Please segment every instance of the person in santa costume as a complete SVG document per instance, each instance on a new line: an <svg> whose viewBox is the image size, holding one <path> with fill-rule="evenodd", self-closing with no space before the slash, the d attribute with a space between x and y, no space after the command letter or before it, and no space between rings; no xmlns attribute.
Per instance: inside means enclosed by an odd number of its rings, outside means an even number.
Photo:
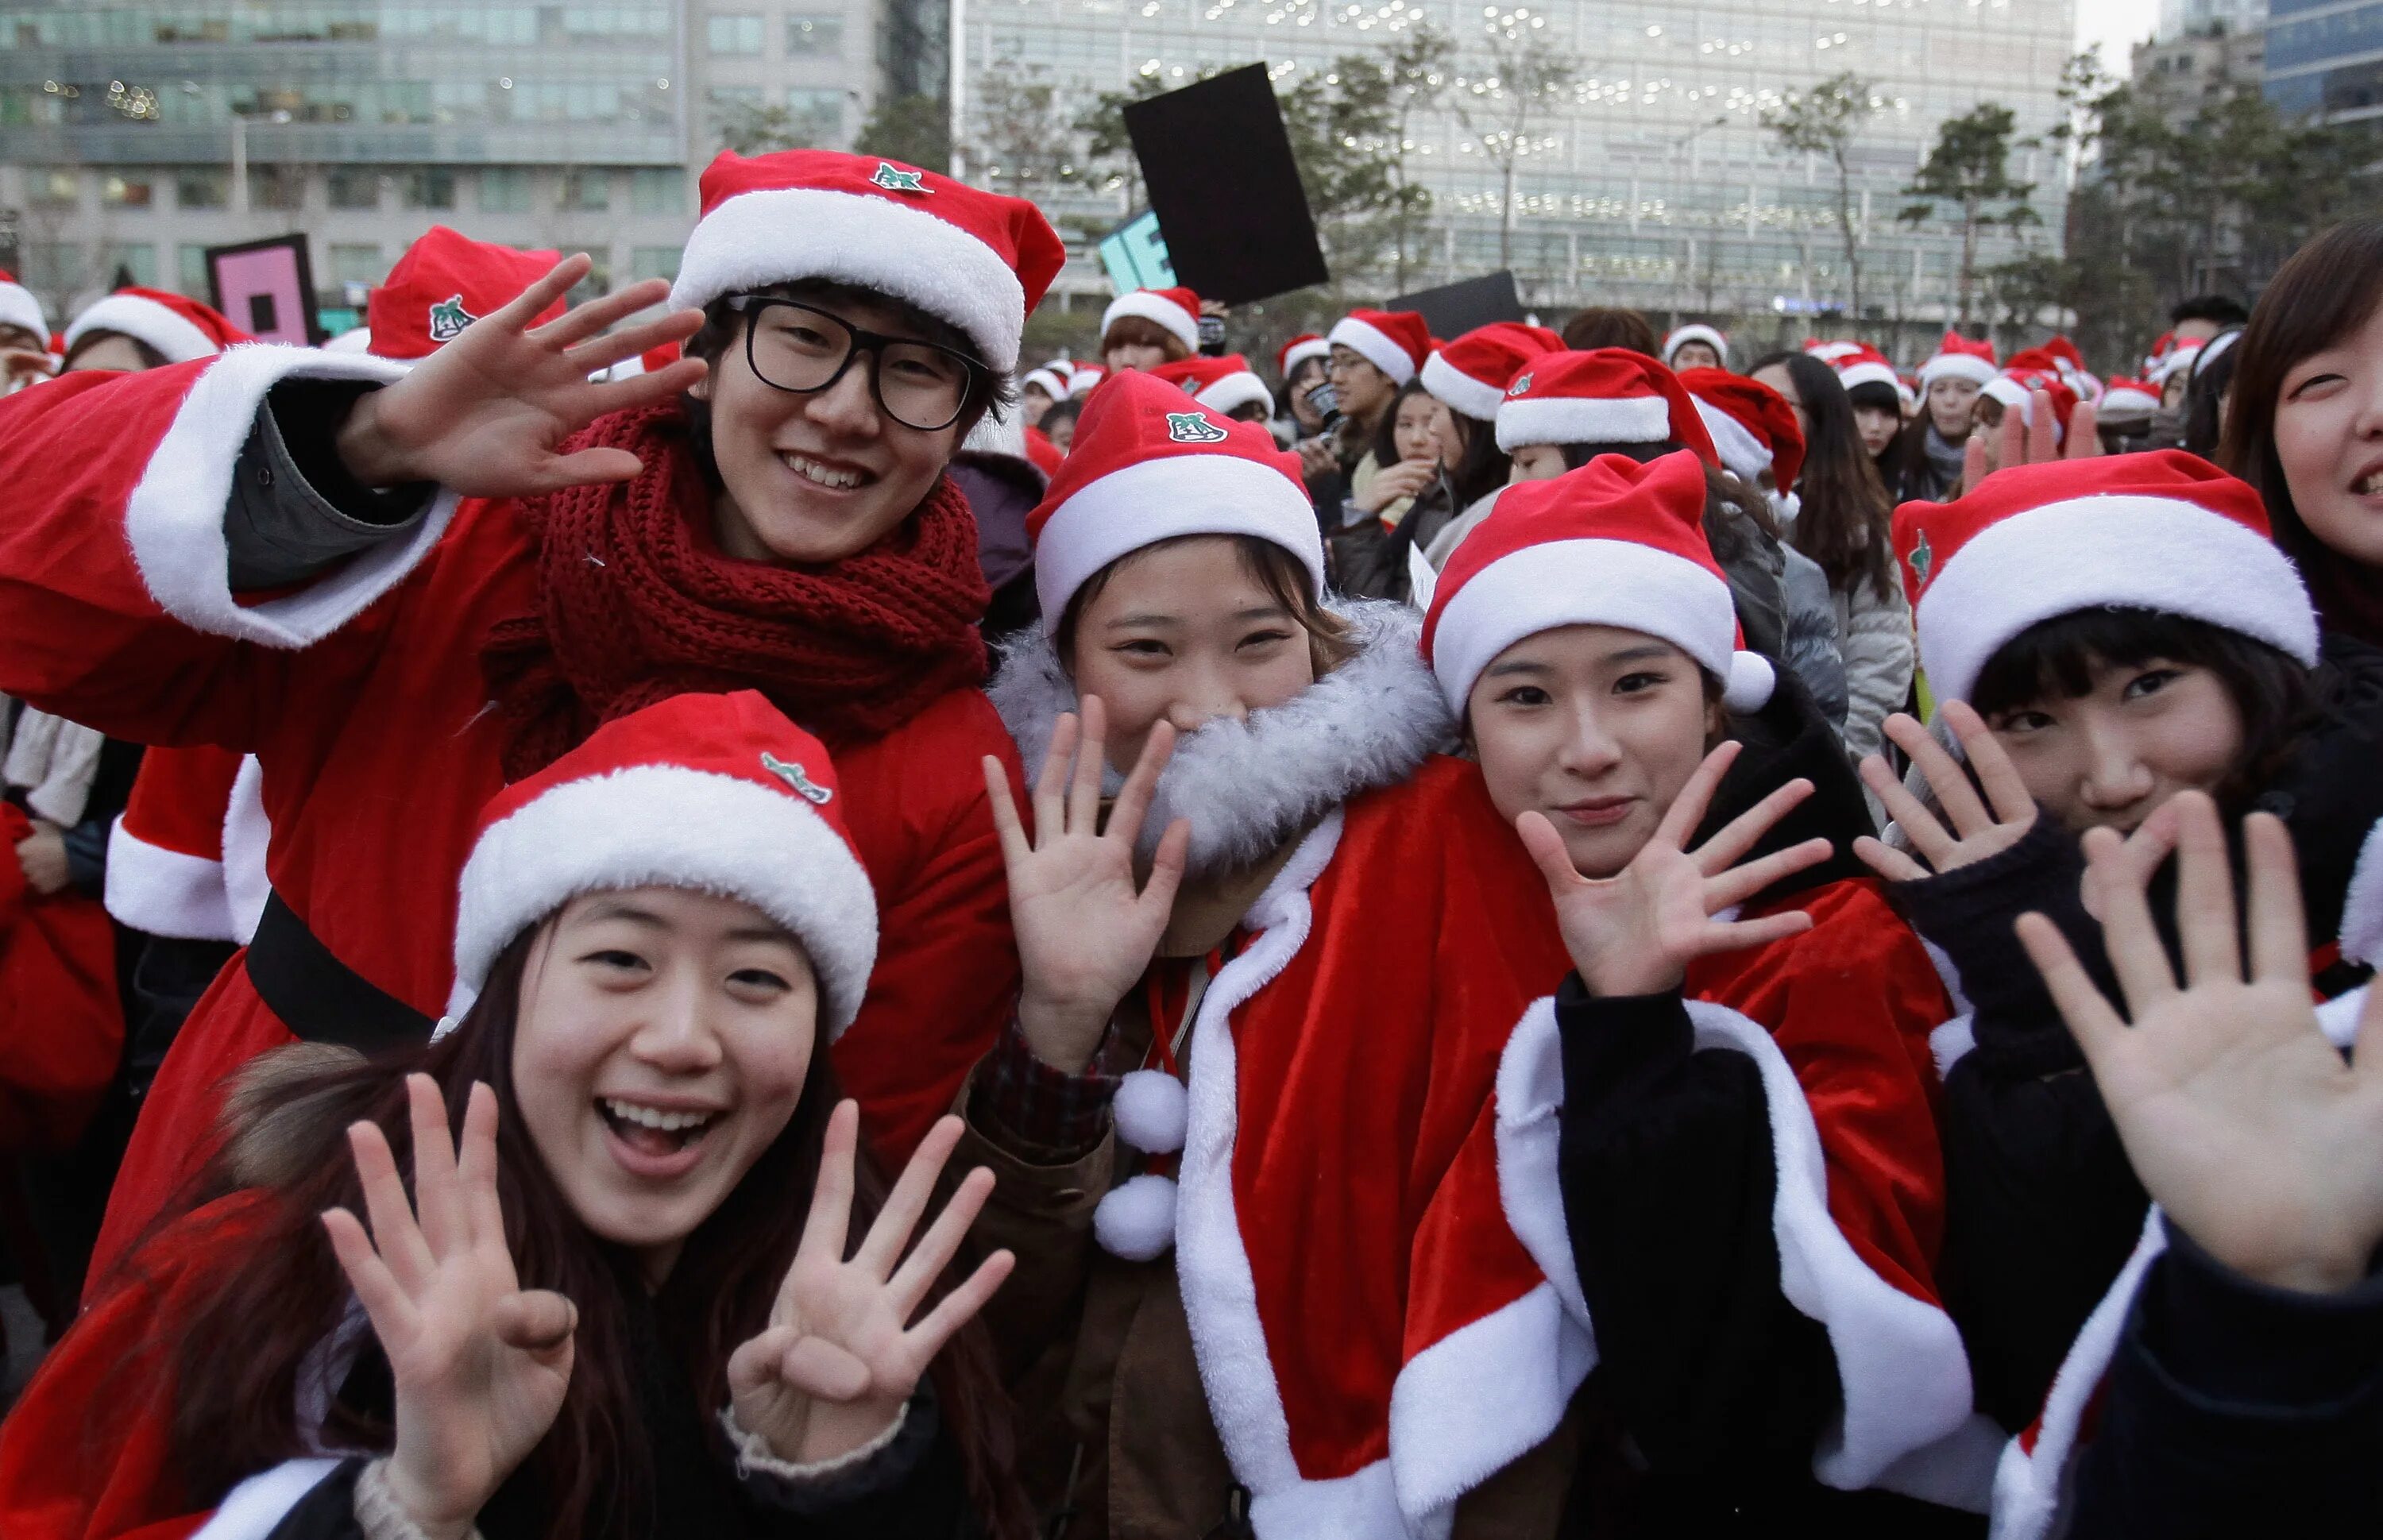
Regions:
<svg viewBox="0 0 2383 1540"><path fill-rule="evenodd" d="M2279 815L2299 855L2316 987L2329 996L2353 986L2383 950L2383 653L2320 631L2300 574L2275 544L2256 493L2194 456L2167 451L2005 469L1960 501L1900 509L1895 536L1915 607L1920 655L1955 755L1908 716L1890 718L1885 733L1916 767L1910 788L1873 756L1861 773L1896 822L1892 840L1857 847L1899 908L1948 962L1965 1009L1936 1043L1945 1076L1943 1124L1949 1203L1944 1284L1971 1351L1981 1409L2015 1434L2034 1421L2064 1354L2124 1266L2142 1230L2147 1200L2076 1045L2013 934L2021 912L2043 914L2105 988L2111 976L2079 839L2098 828L2127 835L2167 924L2182 905L2166 858L2175 847L2174 796L2187 791L2213 795L2231 819L2256 808Z"/></svg>
<svg viewBox="0 0 2383 1540"><path fill-rule="evenodd" d="M1728 585L1702 535L1705 467L1683 450L1645 463L1620 454L1512 491L1441 573L1422 643L1499 818L1518 832L1552 898L1572 972L1522 1017L1503 1053L1497 1085L1499 1173L1508 1214L1565 1303L1563 1359L1586 1353L1598 1366L1587 1390L1636 1448L1637 1478L1585 1467L1576 1533L1668 1535L1772 1524L1826 1535L1923 1534L1963 1520L1865 1489L1975 1503L1994 1446L1971 1423L1969 1368L1932 1284L1943 1202L1928 1038L1952 1007L1922 945L1844 852L1845 837L1868 824L1850 769L1798 688L1740 644Z"/></svg>
<svg viewBox="0 0 2383 1540"><path fill-rule="evenodd" d="M1105 310L1101 326L1101 359L1109 374L1149 368L1191 358L1199 351L1201 302L1194 291L1184 288L1136 290L1117 296Z"/></svg>
<svg viewBox="0 0 2383 1540"><path fill-rule="evenodd" d="M1550 1534L1564 1493L1562 1427L1578 1365L1556 1360L1558 1302L1502 1217L1488 1105L1499 1047L1525 1004L1562 974L1562 947L1525 854L1484 796L1475 769L1433 752L1452 743L1449 715L1416 651L1417 616L1406 606L1325 598L1321 541L1294 460L1256 425L1233 423L1143 376L1125 376L1093 396L1077 446L1035 519L1043 631L1006 656L993 693L1039 777L1031 836L998 796L1025 980L1016 1020L971 1081L961 1156L997 1174L979 1240L1016 1250L1021 1267L990 1322L1025 1404L1026 1470L1039 1507L1069 1536Z"/></svg>
<svg viewBox="0 0 2383 1540"><path fill-rule="evenodd" d="M1363 499L1376 474L1396 460L1385 461L1377 451L1377 441L1394 408L1401 388L1416 376L1434 343L1420 314L1358 309L1339 320L1327 334L1327 379L1331 388L1337 421L1327 416L1321 435L1299 441L1298 449L1319 520L1328 527L1336 525L1345 506Z"/></svg>
<svg viewBox="0 0 2383 1540"><path fill-rule="evenodd" d="M1662 340L1661 358L1664 364L1680 372L1699 368L1723 370L1728 368L1729 345L1725 335L1713 326L1701 323L1691 323L1675 327Z"/></svg>
<svg viewBox="0 0 2383 1540"><path fill-rule="evenodd" d="M1289 430L1289 441L1295 442L1322 433L1325 423L1310 398L1315 388L1326 382L1330 356L1330 344L1318 333L1302 333L1290 339L1277 353L1278 377L1281 383L1276 396L1284 412L1283 422Z"/></svg>
<svg viewBox="0 0 2383 1540"><path fill-rule="evenodd" d="M749 691L679 696L614 719L484 809L454 909L455 1007L431 1040L367 1062L345 1049L288 1048L245 1071L232 1114L240 1127L201 1177L197 1206L149 1238L43 1364L0 1435L0 1527L15 1540L133 1535L387 1540L460 1536L943 1534L998 1475L985 1449L988 1380L942 1350L1007 1275L1009 1259L992 1255L929 1306L991 1179L969 1174L905 1259L960 1127L945 1119L889 1192L861 1172L856 1107L842 1100L825 1047L854 1023L876 958L877 906L845 815L847 792L821 744Z"/></svg>
<svg viewBox="0 0 2383 1540"><path fill-rule="evenodd" d="M1961 484L1964 449L1972 425L1974 401L1982 387L1999 373L1996 351L1990 339L1969 339L1948 329L1935 351L1921 365L1919 379L1923 410L1906 429L1898 459L1903 474L1900 485L1890 488L1899 500L1931 500L1956 495Z"/></svg>
<svg viewBox="0 0 2383 1540"><path fill-rule="evenodd" d="M255 340L210 306L180 295L142 287L130 287L114 291L87 306L70 321L65 332L61 372L128 373L151 370L214 356L232 346Z"/></svg>
<svg viewBox="0 0 2383 1540"><path fill-rule="evenodd" d="M115 1195L103 1250L119 1255L209 1148L219 1080L256 1053L297 1038L401 1048L424 1037L453 983L438 927L389 925L409 893L428 909L467 855L474 811L499 788L551 762L605 721L685 690L758 687L832 745L850 778L849 823L885 917L880 979L838 1064L883 1150L913 1145L996 1031L1015 982L997 843L975 761L1012 751L978 684L987 659L976 624L987 598L969 509L943 474L967 429L999 400L1029 311L1062 261L1061 244L1033 206L874 157L799 151L714 161L675 288L653 279L531 326L588 268L574 257L409 371L373 358L258 347L87 389L70 379L0 404L0 463L39 487L0 545L0 571L20 593L0 621L0 685L153 743L209 742L258 754L273 832L270 899L254 942L192 1016L154 1089ZM685 337L687 358L619 383L589 380L614 362ZM605 333L669 296L675 309Z"/></svg>
<svg viewBox="0 0 2383 1540"><path fill-rule="evenodd" d="M51 330L46 312L37 296L6 269L0 269L0 397L53 376L60 362L48 351Z"/></svg>
<svg viewBox="0 0 2383 1540"><path fill-rule="evenodd" d="M1214 357L1199 356L1163 363L1149 370L1157 377L1179 387L1200 403L1238 421L1269 424L1276 413L1272 394L1243 355L1236 353Z"/></svg>

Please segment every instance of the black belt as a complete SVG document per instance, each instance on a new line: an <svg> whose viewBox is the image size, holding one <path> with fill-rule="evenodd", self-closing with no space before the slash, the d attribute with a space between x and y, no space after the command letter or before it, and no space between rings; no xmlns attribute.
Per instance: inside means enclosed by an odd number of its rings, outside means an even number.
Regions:
<svg viewBox="0 0 2383 1540"><path fill-rule="evenodd" d="M434 1020L371 983L337 957L282 901L278 893L270 893L245 961L250 979L262 1001L303 1041L345 1045L369 1056L426 1042Z"/></svg>

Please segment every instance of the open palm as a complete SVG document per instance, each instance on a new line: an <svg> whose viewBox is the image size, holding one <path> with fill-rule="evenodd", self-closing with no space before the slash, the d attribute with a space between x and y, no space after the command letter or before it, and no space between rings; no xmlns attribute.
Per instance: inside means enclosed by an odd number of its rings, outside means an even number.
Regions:
<svg viewBox="0 0 2383 1540"><path fill-rule="evenodd" d="M1915 881L1980 862L2016 846L2034 826L2039 809L2009 756L1977 712L1966 701L1945 701L1940 715L1961 745L1978 784L1914 717L1897 711L1884 720L1883 732L1921 770L1943 814L1941 819L1907 789L1880 755L1867 755L1858 767L1861 778L1927 865L1871 836L1857 837L1852 851L1870 869L1888 881Z"/></svg>

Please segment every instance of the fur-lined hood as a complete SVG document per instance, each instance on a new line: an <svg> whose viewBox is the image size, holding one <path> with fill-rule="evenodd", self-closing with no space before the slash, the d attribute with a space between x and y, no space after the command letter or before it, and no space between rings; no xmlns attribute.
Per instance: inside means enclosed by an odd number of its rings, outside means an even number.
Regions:
<svg viewBox="0 0 2383 1540"><path fill-rule="evenodd" d="M1146 856L1174 817L1187 818L1192 829L1188 869L1194 874L1246 868L1272 855L1334 807L1364 791L1402 782L1428 755L1454 746L1457 727L1418 648L1422 616L1403 604L1342 598L1329 607L1353 627L1358 654L1288 703L1253 713L1247 721L1218 720L1180 739L1161 781L1141 843ZM1006 646L988 694L1019 749L1030 782L1041 770L1059 714L1077 709L1077 695L1049 640L1035 627ZM1105 767L1109 794L1121 788L1122 774Z"/></svg>

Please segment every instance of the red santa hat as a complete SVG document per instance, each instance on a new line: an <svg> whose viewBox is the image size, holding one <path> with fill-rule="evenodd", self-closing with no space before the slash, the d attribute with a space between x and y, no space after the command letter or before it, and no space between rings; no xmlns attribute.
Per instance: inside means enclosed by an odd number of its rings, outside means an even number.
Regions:
<svg viewBox="0 0 2383 1540"><path fill-rule="evenodd" d="M1175 385L1202 404L1225 414L1253 404L1263 406L1268 418L1274 414L1273 396L1243 355L1236 353L1216 358L1201 356L1163 364L1151 371L1155 376Z"/></svg>
<svg viewBox="0 0 2383 1540"><path fill-rule="evenodd" d="M409 247L369 297L366 313L370 351L380 357L409 361L426 357L456 337L472 322L512 302L561 261L558 251L529 251L473 240L443 226L434 226ZM564 313L567 302L560 297L535 319L541 326Z"/></svg>
<svg viewBox="0 0 2383 1540"><path fill-rule="evenodd" d="M15 326L45 341L50 337L50 327L46 314L38 298L6 269L0 269L0 326Z"/></svg>
<svg viewBox="0 0 2383 1540"><path fill-rule="evenodd" d="M671 298L674 307L700 308L727 294L811 278L854 285L919 307L964 332L991 368L1006 374L1016 367L1024 324L1065 261L1064 246L1036 205L889 160L821 150L788 150L750 157L723 151L702 174L700 216L687 240Z"/></svg>
<svg viewBox="0 0 2383 1540"><path fill-rule="evenodd" d="M1056 475L1066 456L1039 426L1028 425L1024 432L1025 456L1029 462L1043 474L1046 487L1050 478Z"/></svg>
<svg viewBox="0 0 2383 1540"><path fill-rule="evenodd" d="M2150 377L2158 378L2160 374L2160 366L2176 346L2175 333L2171 330L2161 334L2155 339L2144 362L2144 374Z"/></svg>
<svg viewBox="0 0 2383 1540"><path fill-rule="evenodd" d="M1510 486L1488 516L1456 549L1440 576L1425 624L1421 644L1452 712L1462 718L1472 685L1500 652L1529 635L1568 625L1601 624L1638 631L1673 644L1724 683L1724 701L1733 710L1755 710L1769 699L1776 680L1772 666L1758 654L1744 652L1729 585L1711 553L1702 524L1708 485L1699 457L1683 450L1644 464L1621 455L1604 455L1559 477Z"/></svg>
<svg viewBox="0 0 2383 1540"><path fill-rule="evenodd" d="M1199 323L1202 302L1190 288L1143 289L1118 295L1105 309L1101 323L1101 335L1105 340L1111 327L1121 318L1139 318L1154 323L1195 353L1200 346Z"/></svg>
<svg viewBox="0 0 2383 1540"><path fill-rule="evenodd" d="M1674 328L1664 339L1661 351L1662 361L1668 365L1672 364L1680 348L1690 342L1702 342L1712 349L1724 367L1729 360L1729 346L1725 335L1713 326L1701 323L1690 323Z"/></svg>
<svg viewBox="0 0 2383 1540"><path fill-rule="evenodd" d="M70 351L83 336L101 331L116 333L141 341L174 363L213 356L234 345L256 340L210 306L180 295L148 288L130 287L117 290L88 306L72 320L64 336L65 350Z"/></svg>
<svg viewBox="0 0 2383 1540"><path fill-rule="evenodd" d="M1834 367L1846 359L1865 351L1867 345L1857 340L1808 339L1801 348L1804 352L1829 363Z"/></svg>
<svg viewBox="0 0 2383 1540"><path fill-rule="evenodd" d="M2114 376L2106 382L2099 400L2100 409L2105 421L2139 415L2147 415L2159 410L2161 391L2160 382L2143 378L2125 378Z"/></svg>
<svg viewBox="0 0 2383 1540"><path fill-rule="evenodd" d="M1919 376L1923 392L1939 378L1963 378L1982 387L1998 373L1997 353L1990 339L1969 339L1948 328L1940 343L1937 351L1923 363Z"/></svg>
<svg viewBox="0 0 2383 1540"><path fill-rule="evenodd" d="M2198 457L2176 450L2005 468L1957 502L1906 502L1895 516L1894 536L1915 609L1920 662L1937 699L1968 699L1982 670L2004 646L2033 624L2078 610L2127 607L2158 610L2225 627L2275 647L2308 666L2317 661L2317 621L2299 573L2272 539L2263 503L2254 490Z"/></svg>
<svg viewBox="0 0 2383 1540"><path fill-rule="evenodd" d="M1792 489L1807 449L1791 404L1774 389L1759 381L1720 368L1699 368L1682 373L1679 382L1693 399L1722 465L1753 485L1763 470L1771 470L1778 491Z"/></svg>
<svg viewBox="0 0 2383 1540"><path fill-rule="evenodd" d="M1421 365L1420 377L1424 388L1451 409L1480 422L1494 422L1508 386L1525 365L1549 353L1564 351L1561 337L1547 328L1516 322L1496 322L1477 327L1434 350Z"/></svg>
<svg viewBox="0 0 2383 1540"><path fill-rule="evenodd" d="M1074 594L1087 580L1118 559L1154 542L1195 535L1250 536L1274 543L1301 560L1320 598L1325 585L1321 535L1297 457L1278 450L1270 432L1258 425L1234 421L1188 397L1180 388L1142 371L1127 371L1101 386L1084 406L1069 451L1025 527L1034 545L1036 583L1045 634L1056 632Z"/></svg>
<svg viewBox="0 0 2383 1540"><path fill-rule="evenodd" d="M2189 341L2169 347L2159 358L2151 371L2151 376L2164 387L2167 381L2179 373L2190 375L2204 345L2198 341Z"/></svg>
<svg viewBox="0 0 2383 1540"><path fill-rule="evenodd" d="M1072 365L1064 361L1055 362L1026 372L1019 379L1020 389L1031 386L1039 388L1055 402L1067 399L1069 393L1068 374L1072 372Z"/></svg>
<svg viewBox="0 0 2383 1540"><path fill-rule="evenodd" d="M1434 344L1426 325L1419 313L1360 309L1352 311L1330 329L1327 343L1350 349L1401 386L1415 377Z"/></svg>
<svg viewBox="0 0 2383 1540"><path fill-rule="evenodd" d="M1105 376L1106 371L1104 365L1081 361L1073 362L1068 376L1068 396L1072 399L1089 395Z"/></svg>
<svg viewBox="0 0 2383 1540"><path fill-rule="evenodd" d="M2053 426L2056 443L2065 441L2068 422L2077 403L2077 393L2043 355L2031 350L2013 356L2010 366L1985 383L1980 393L2019 412L2022 422L2032 427L2032 393L2041 390L2049 397L2053 409Z"/></svg>
<svg viewBox="0 0 2383 1540"><path fill-rule="evenodd" d="M1834 363L1841 384L1849 391L1858 386L1871 384L1883 384L1894 389L1899 398L1906 396L1907 388L1885 356L1873 347L1865 344L1844 355Z"/></svg>
<svg viewBox="0 0 2383 1540"><path fill-rule="evenodd" d="M1309 359L1329 360L1330 343L1319 334L1310 332L1297 335L1278 351L1278 376L1287 379L1293 371Z"/></svg>
<svg viewBox="0 0 2383 1540"><path fill-rule="evenodd" d="M2056 333L2039 349L2080 400L2099 400L2102 394L2102 384L2087 368L2080 351L2069 338Z"/></svg>
<svg viewBox="0 0 2383 1540"><path fill-rule="evenodd" d="M1498 446L1506 452L1534 445L1678 443L1716 467L1722 463L1696 404L1669 368L1642 353L1628 349L1611 348L1583 351L1569 351L1543 355L1513 380L1496 416Z"/></svg>
<svg viewBox="0 0 2383 1540"><path fill-rule="evenodd" d="M848 833L836 773L823 746L754 690L724 695L684 694L610 721L548 768L506 788L488 803L461 879L455 942L456 989L448 1016L460 1018L506 945L574 898L596 892L666 886L743 900L780 924L802 944L819 981L821 1020L832 1041L857 1015L876 957L878 927L875 893Z"/></svg>

